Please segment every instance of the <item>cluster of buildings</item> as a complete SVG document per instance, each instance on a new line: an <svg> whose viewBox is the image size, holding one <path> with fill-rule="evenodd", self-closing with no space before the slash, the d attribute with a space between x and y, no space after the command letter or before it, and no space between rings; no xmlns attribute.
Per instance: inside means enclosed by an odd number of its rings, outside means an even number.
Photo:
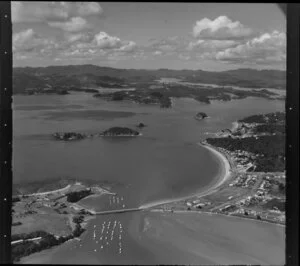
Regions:
<svg viewBox="0 0 300 266"><path fill-rule="evenodd" d="M246 206L244 207L256 206L260 203L262 202L266 202L267 200L271 199L271 197L265 194L266 195L260 195L254 194L256 195L248 196L237 203L240 206Z"/></svg>
<svg viewBox="0 0 300 266"><path fill-rule="evenodd" d="M192 201L187 201L186 203L187 207L192 208L192 207L195 208L202 209L203 207L211 205L211 202L207 201L205 202L201 202L201 200L199 199Z"/></svg>
<svg viewBox="0 0 300 266"><path fill-rule="evenodd" d="M225 214L250 217L258 219L262 219L270 221L284 223L285 221L285 211L275 206L280 202L284 202L285 198L284 194L277 194L279 185L285 186L283 180L285 177L284 173L277 174L271 173L265 173L245 174L241 173L243 174L239 174L235 180L228 185L231 187L237 187L248 188L249 192L246 193L244 197L238 197L236 201L232 202L228 202L228 204L217 209L217 211ZM232 196L227 199L231 200L233 198Z"/></svg>
<svg viewBox="0 0 300 266"><path fill-rule="evenodd" d="M239 174L235 180L231 183L230 182L229 186L234 186L238 187L249 188L253 187L257 180L258 177L255 173L254 175L250 174Z"/></svg>

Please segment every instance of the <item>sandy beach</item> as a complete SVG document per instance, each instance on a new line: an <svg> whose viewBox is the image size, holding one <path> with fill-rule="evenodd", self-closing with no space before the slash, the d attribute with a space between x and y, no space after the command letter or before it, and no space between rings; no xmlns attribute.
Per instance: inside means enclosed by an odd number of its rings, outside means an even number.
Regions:
<svg viewBox="0 0 300 266"><path fill-rule="evenodd" d="M209 150L218 158L222 165L220 173L213 179L211 183L207 185L204 189L202 187L201 191L195 193L188 196L178 198L174 199L170 199L155 201L150 203L144 204L140 206L140 209L144 209L151 208L161 205L176 202L183 200L186 200L193 197L198 197L198 198L206 196L213 193L225 182L231 177L231 167L229 162L225 156L220 152L213 148L207 145L204 145L200 143L196 143L199 145Z"/></svg>
<svg viewBox="0 0 300 266"><path fill-rule="evenodd" d="M134 242L127 242L128 245L136 245L147 254L156 254L153 258L157 264L189 264L193 265L206 264L224 264L228 265L237 264L283 265L285 260L284 248L284 235L285 227L254 220L244 219L237 217L209 213L188 211L176 211L173 213L165 213L154 209L146 212L137 212L132 216L128 222L130 235ZM189 196L182 198L158 201L140 206L141 209L146 209L157 206L162 204L174 202L190 198L195 196L200 197L213 193L231 177L231 166L225 155L211 147L198 143L213 153L222 165L219 172L206 188L199 192ZM22 259L20 263L55 263L58 256L62 262L68 259L68 263L76 263L81 260L62 256L70 244L63 244L62 246L31 255ZM86 263L87 259L90 264L100 264L99 257L91 257L79 252ZM94 216L89 218L97 222L97 216ZM88 226L89 221L85 221L84 227Z"/></svg>

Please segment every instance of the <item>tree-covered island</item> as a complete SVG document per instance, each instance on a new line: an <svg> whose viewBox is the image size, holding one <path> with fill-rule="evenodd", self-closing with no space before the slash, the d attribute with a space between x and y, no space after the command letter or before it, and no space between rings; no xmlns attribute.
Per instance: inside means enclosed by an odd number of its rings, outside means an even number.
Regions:
<svg viewBox="0 0 300 266"><path fill-rule="evenodd" d="M202 120L208 117L206 113L202 112L199 112L195 115L195 119L198 120Z"/></svg>
<svg viewBox="0 0 300 266"><path fill-rule="evenodd" d="M112 127L107 130L106 130L101 133L100 132L100 136L105 136L103 137L110 136L138 136L141 134L137 131L126 127Z"/></svg>

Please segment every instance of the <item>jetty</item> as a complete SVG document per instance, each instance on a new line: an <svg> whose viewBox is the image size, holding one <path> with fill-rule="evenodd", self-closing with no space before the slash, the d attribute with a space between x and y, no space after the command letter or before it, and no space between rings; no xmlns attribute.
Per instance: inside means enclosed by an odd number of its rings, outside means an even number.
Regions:
<svg viewBox="0 0 300 266"><path fill-rule="evenodd" d="M119 209L111 210L103 211L95 212L95 215L105 215L110 214L123 213L128 212L141 211L145 209L146 208L128 208L126 209Z"/></svg>

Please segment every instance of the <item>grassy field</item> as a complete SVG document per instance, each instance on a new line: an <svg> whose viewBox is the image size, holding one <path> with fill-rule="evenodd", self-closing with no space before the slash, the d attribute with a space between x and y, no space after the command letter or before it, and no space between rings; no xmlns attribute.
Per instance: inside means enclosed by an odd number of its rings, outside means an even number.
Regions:
<svg viewBox="0 0 300 266"><path fill-rule="evenodd" d="M71 233L71 228L69 224L69 220L68 215L64 215L52 213L49 213L45 214L35 214L28 216L25 217L21 219L22 224L18 226L13 226L12 229L12 235L16 234L25 233L29 233L34 232L40 230L46 231L53 234L58 235L67 235Z"/></svg>

